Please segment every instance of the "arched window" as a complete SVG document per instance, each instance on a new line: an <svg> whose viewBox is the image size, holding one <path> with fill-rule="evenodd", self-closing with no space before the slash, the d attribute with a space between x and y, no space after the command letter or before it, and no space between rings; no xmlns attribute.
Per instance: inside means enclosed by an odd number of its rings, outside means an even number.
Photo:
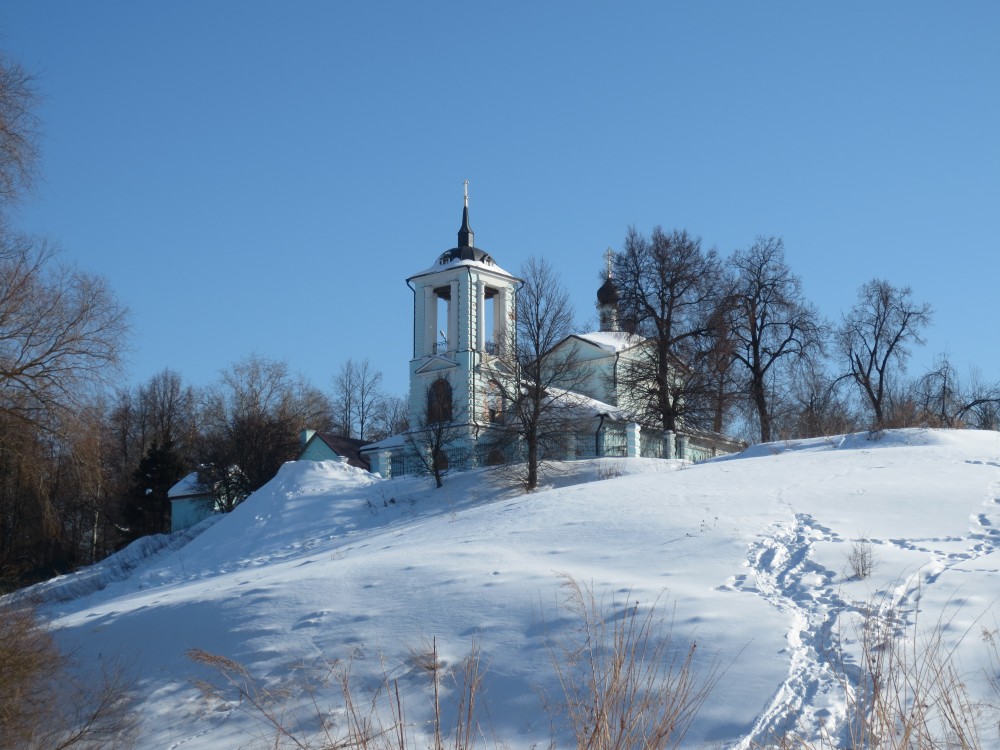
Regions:
<svg viewBox="0 0 1000 750"><path fill-rule="evenodd" d="M428 390L427 419L428 424L434 424L453 421L452 410L453 398L451 385L445 379L437 379Z"/></svg>

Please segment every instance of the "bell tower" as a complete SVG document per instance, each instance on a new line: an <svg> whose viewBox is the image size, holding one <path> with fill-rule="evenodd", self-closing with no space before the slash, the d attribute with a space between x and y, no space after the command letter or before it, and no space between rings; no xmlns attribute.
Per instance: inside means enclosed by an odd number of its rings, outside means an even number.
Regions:
<svg viewBox="0 0 1000 750"><path fill-rule="evenodd" d="M515 330L516 290L520 280L498 266L490 254L474 245L474 233L469 223L468 184L466 180L463 214L457 245L441 254L432 266L406 279L414 294L413 323L413 357L410 363L409 411L411 431L444 419L456 425L466 425L469 429L470 446L481 428L497 418L497 405L492 400L488 373L501 366L504 348L512 344ZM450 395L450 404L442 403Z"/></svg>

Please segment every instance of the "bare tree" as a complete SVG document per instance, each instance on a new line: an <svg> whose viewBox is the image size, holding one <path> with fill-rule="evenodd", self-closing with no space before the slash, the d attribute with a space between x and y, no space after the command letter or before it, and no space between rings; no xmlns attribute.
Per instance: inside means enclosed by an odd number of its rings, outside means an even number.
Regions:
<svg viewBox="0 0 1000 750"><path fill-rule="evenodd" d="M285 362L251 355L223 371L220 384L207 393L204 414L206 433L201 453L202 481L211 489L227 488L233 480L239 485L236 495L220 495L218 499L227 507L232 507L272 478L281 464L294 458L300 448L299 435L307 424L313 423L324 409L317 399L316 391L303 381L292 377Z"/></svg>
<svg viewBox="0 0 1000 750"><path fill-rule="evenodd" d="M947 354L941 354L933 368L917 379L910 389L909 397L914 403L916 413L914 421L924 424L954 428L966 426L983 429L996 429L998 422L997 416L1000 411L1000 384L985 382L975 370L965 379L960 377Z"/></svg>
<svg viewBox="0 0 1000 750"><path fill-rule="evenodd" d="M590 371L570 347L556 346L573 332L573 308L556 272L542 259L530 258L519 270L523 283L518 292L515 342L501 342L499 359L504 365L490 381L502 410L502 420L497 431L508 442L522 440L526 458L523 484L529 492L538 486L539 467L545 454L564 442L579 417L579 406L571 395L590 378Z"/></svg>
<svg viewBox="0 0 1000 750"><path fill-rule="evenodd" d="M53 429L60 414L85 402L96 385L106 384L118 371L128 325L126 309L119 304L103 279L57 264L51 247L22 236L7 234L0 225L0 410L42 428Z"/></svg>
<svg viewBox="0 0 1000 750"><path fill-rule="evenodd" d="M847 382L842 378L832 377L822 363L812 357L796 363L789 391L789 407L780 424L780 436L789 439L825 436L843 434L856 430L859 421L856 409L852 407L851 400L845 392Z"/></svg>
<svg viewBox="0 0 1000 750"><path fill-rule="evenodd" d="M139 387L136 394L144 429L142 444L147 447L152 440L162 443L171 442L177 444L184 459L190 462L198 429L198 395L193 387L184 383L181 374L167 367L152 376L147 383Z"/></svg>
<svg viewBox="0 0 1000 750"><path fill-rule="evenodd" d="M689 394L692 403L685 411L694 415L693 424L704 423L712 432L721 433L730 422L732 413L738 404L740 389L735 361L735 348L737 344L727 323L726 302L723 298L709 320L709 345L701 350L693 365L700 375L702 386Z"/></svg>
<svg viewBox="0 0 1000 750"><path fill-rule="evenodd" d="M371 366L370 361L366 358L357 362L352 359L348 359L334 378L335 395L334 400L338 423L340 430L345 437L355 437L363 440L370 439L373 423L376 419L382 401L385 397L380 388L383 377L382 373Z"/></svg>
<svg viewBox="0 0 1000 750"><path fill-rule="evenodd" d="M0 54L0 581L21 584L70 569L79 562L91 562L106 547L100 539L109 494L102 431L103 406L98 406L103 391L118 374L128 326L127 314L103 279L60 263L54 246L14 231L6 220L5 211L29 191L36 177L38 120L34 113L36 98L31 77L18 65Z"/></svg>
<svg viewBox="0 0 1000 750"><path fill-rule="evenodd" d="M792 273L785 260L782 240L774 237L758 238L750 248L734 254L730 262L736 274L734 286L726 301L732 355L743 373L743 392L747 397L758 423L760 440L765 443L772 439L772 424L777 382L781 366L823 351L825 328L815 308L804 299L799 277Z"/></svg>
<svg viewBox="0 0 1000 750"><path fill-rule="evenodd" d="M731 358L719 355L720 329L712 324L723 293L721 266L714 250L703 251L699 239L677 230L667 234L657 225L648 239L633 227L628 230L622 251L614 255L615 282L620 296L619 306L621 325L625 331L645 337L650 345L642 349L640 356L625 367L619 377L621 385L636 396L644 411L638 418L654 417L667 430L677 430L685 420L692 426L714 426L720 422L723 408L712 398L719 395Z"/></svg>
<svg viewBox="0 0 1000 750"><path fill-rule="evenodd" d="M929 425L952 428L959 426L959 413L963 407L964 396L960 379L948 356L944 353L938 359L933 368L925 373L912 384L910 396L920 414L920 421Z"/></svg>
<svg viewBox="0 0 1000 750"><path fill-rule="evenodd" d="M120 496L115 493L113 451L108 406L104 399L100 398L75 414L73 419L66 422L64 431L70 482L73 489L73 513L76 517L79 535L74 544L80 549L84 562L93 564L116 549L121 538L117 523L120 517Z"/></svg>
<svg viewBox="0 0 1000 750"><path fill-rule="evenodd" d="M367 438L374 441L383 439L390 436L405 433L409 428L409 402L406 396L393 396L385 395L376 405L374 414Z"/></svg>
<svg viewBox="0 0 1000 750"><path fill-rule="evenodd" d="M964 403L957 415L964 425L971 428L989 430L1000 430L1000 382L987 382L977 370L971 370L965 390Z"/></svg>
<svg viewBox="0 0 1000 750"><path fill-rule="evenodd" d="M118 499L120 513L111 517L120 523L117 529L125 542L146 534L169 531L171 505L167 494L173 485L198 465L201 438L199 394L175 371L165 368L140 385L118 391L114 405L109 411L105 426L107 433L107 481Z"/></svg>
<svg viewBox="0 0 1000 750"><path fill-rule="evenodd" d="M847 366L850 377L857 385L871 411L873 427L879 429L886 426L887 412L893 379L903 373L911 344L923 344L922 330L931 322L932 310L930 304L914 302L910 287L896 287L884 280L874 279L859 288L857 303L844 317L837 335L838 346Z"/></svg>
<svg viewBox="0 0 1000 750"><path fill-rule="evenodd" d="M57 263L56 249L46 243L12 231L1 214L11 204L17 202L32 185L36 176L38 121L33 109L37 101L31 76L19 65L0 53L0 410L40 428L53 429L62 415L87 401L94 384L106 384L118 372L128 315L102 279Z"/></svg>

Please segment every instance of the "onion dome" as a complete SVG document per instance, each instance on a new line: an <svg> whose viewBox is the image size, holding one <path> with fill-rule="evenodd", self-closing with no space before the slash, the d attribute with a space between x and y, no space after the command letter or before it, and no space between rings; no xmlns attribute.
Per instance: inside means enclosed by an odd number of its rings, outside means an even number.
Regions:
<svg viewBox="0 0 1000 750"><path fill-rule="evenodd" d="M599 305L616 305L620 300L620 296L617 288L610 276L608 276L605 282L599 289L597 293L597 300Z"/></svg>

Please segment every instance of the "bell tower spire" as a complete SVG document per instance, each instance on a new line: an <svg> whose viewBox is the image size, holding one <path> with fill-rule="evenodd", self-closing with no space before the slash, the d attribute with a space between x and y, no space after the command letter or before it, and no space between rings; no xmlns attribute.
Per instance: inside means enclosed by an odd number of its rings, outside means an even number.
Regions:
<svg viewBox="0 0 1000 750"><path fill-rule="evenodd" d="M464 180L464 207L463 212L462 225L458 233L458 248L474 247L474 234L469 224L468 195L469 180Z"/></svg>

